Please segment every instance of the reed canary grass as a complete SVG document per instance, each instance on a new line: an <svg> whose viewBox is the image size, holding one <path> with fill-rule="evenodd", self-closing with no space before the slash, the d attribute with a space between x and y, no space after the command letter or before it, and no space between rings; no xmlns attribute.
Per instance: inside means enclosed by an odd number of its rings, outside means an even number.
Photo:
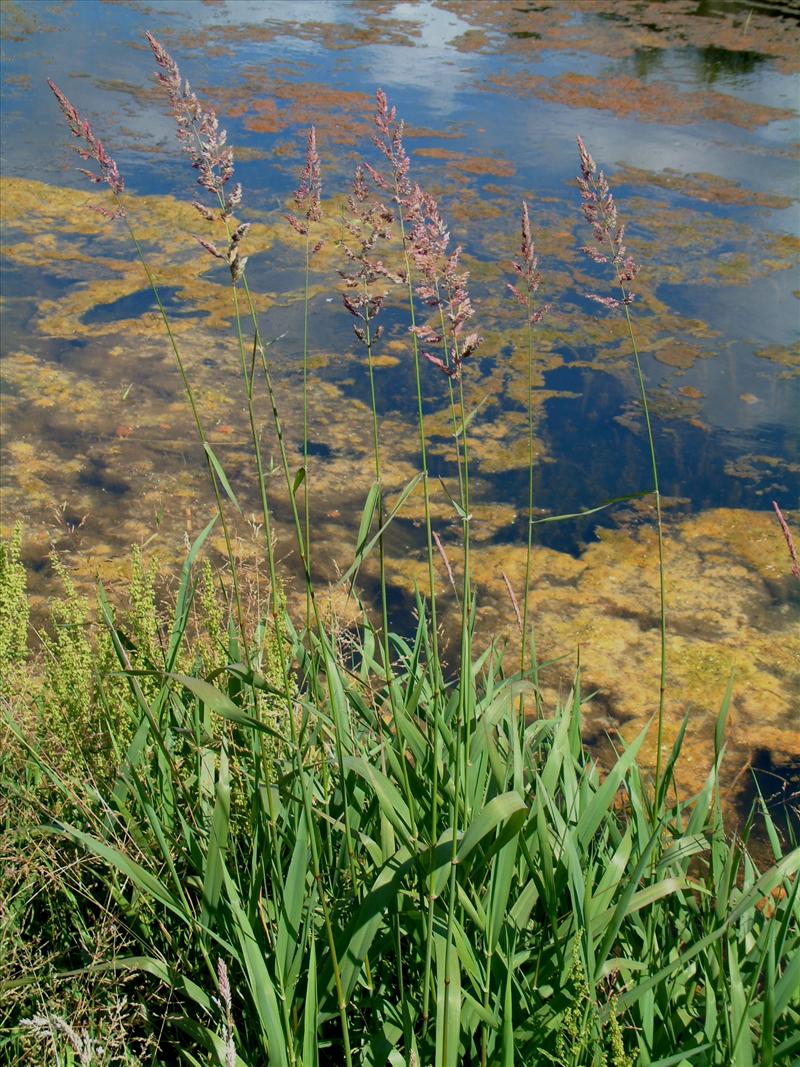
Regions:
<svg viewBox="0 0 800 1067"><path fill-rule="evenodd" d="M512 261L512 266L518 277L516 284L507 283L508 288L519 304L525 309L527 340L527 404L528 426L528 522L521 630L520 677L524 678L527 643L530 632L531 656L534 683L537 687L537 698L538 703L538 674L535 629L533 622L529 620L529 600L531 576L533 536L534 492L534 431L533 408L533 328L541 322L549 309L549 304L536 306L535 299L541 280L531 227L527 203L523 199L521 207L521 230L520 259ZM520 703L520 717L523 710L522 697Z"/></svg>
<svg viewBox="0 0 800 1067"><path fill-rule="evenodd" d="M625 226L619 220L616 204L604 173L597 168L581 137L577 137L581 172L578 179L584 217L592 228L595 244L583 246L582 250L594 263L611 265L621 294L621 300L608 296L589 293L590 298L613 311L622 309L632 347L648 443L655 503L658 552L660 633L660 674L657 721L657 744L655 774L655 790L657 796L665 785L661 779L662 751L667 673L667 624L663 524L657 460L648 399L630 309L635 296L630 286L639 272L639 266L627 252L624 242Z"/></svg>
<svg viewBox="0 0 800 1067"><path fill-rule="evenodd" d="M309 283L311 259L322 248L323 240L317 240L312 247L312 225L322 220L320 160L317 149L315 127L312 126L307 137L305 165L298 187L294 195L294 202L300 218L290 213L285 216L291 227L304 238L305 250L304 306L303 319L303 491L305 530L305 540L309 571L311 566L310 472L309 467L309 382L308 349L309 325ZM310 630L310 617L311 613L310 596L307 590L306 599L306 628Z"/></svg>
<svg viewBox="0 0 800 1067"><path fill-rule="evenodd" d="M157 76L166 89L176 120L178 136L200 174L198 182L218 199L219 217L225 225L231 250L235 231L231 232L228 222L232 208L241 204L241 187L235 186L232 205L223 188L233 175L233 154L213 112L202 108L186 82L182 82L177 64L151 34L147 36L156 61L165 72ZM253 324L254 333L252 366L258 354L266 383L286 481L291 503L299 552L312 605L316 611L306 547L292 487L284 438L254 304L244 272L246 258L237 272L231 264L232 293L241 368L246 393L249 419L256 463L273 600L273 615L277 620L280 610L277 600L279 587L272 543L270 513L266 490L266 483L253 401L253 373L248 368L237 286L241 279ZM346 1063L351 1064L349 1032L330 917L330 910L319 876L320 867L310 794L297 742L295 718L290 694L288 666L283 645L279 640L279 653L287 700L287 709L293 748L297 760L314 869L319 882L329 947L339 990L339 1009ZM337 742L340 771L343 776L340 740L337 730ZM350 838L349 821L346 816L349 855L353 854ZM315 194L309 190L313 205Z"/></svg>
<svg viewBox="0 0 800 1067"><path fill-rule="evenodd" d="M202 422L194 393L177 340L174 334L158 288L129 217L121 200L124 189L124 182L114 161L109 155L87 121L81 118L77 110L53 81L48 78L48 83L62 111L72 134L82 143L75 149L82 158L95 160L101 169L99 175L84 168L79 169L93 183L105 182L111 189L114 207L110 210L102 205L95 209L111 220L123 219L155 300L177 364L182 383L190 405L199 440L204 450L204 459L211 483L226 545L226 553L230 566L235 603L243 642L247 642L242 603L235 563L232 541L220 491L219 477L212 458L213 454Z"/></svg>

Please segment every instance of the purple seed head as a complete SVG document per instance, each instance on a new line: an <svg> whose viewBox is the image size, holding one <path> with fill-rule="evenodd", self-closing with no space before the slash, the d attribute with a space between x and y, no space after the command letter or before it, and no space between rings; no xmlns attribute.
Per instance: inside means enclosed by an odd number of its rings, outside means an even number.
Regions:
<svg viewBox="0 0 800 1067"><path fill-rule="evenodd" d="M428 306L439 311L440 326L424 325L410 328L423 346L440 348L441 356L423 348L423 356L451 378L460 379L462 362L482 343L476 332L464 335L465 324L474 314L467 289L468 272L459 271L460 247L448 255L450 235L442 219L435 199L409 177L410 161L403 144L404 124L397 116L396 108L389 106L385 92L379 88L376 94L375 130L374 143L389 163L391 182L370 167L364 167L378 189L391 189L404 226L404 242L408 257L423 278L414 291Z"/></svg>
<svg viewBox="0 0 800 1067"><path fill-rule="evenodd" d="M520 282L515 285L507 282L508 288L520 304L527 309L530 324L538 324L550 308L550 305L543 305L537 308L533 306L533 298L538 290L541 280L541 274L538 269L538 261L532 236L528 208L526 202L522 200L521 215L521 232L520 261L514 260L511 265L520 278Z"/></svg>
<svg viewBox="0 0 800 1067"><path fill-rule="evenodd" d="M227 218L241 202L242 192L240 185L236 185L231 193L226 197L224 187L234 174L233 150L227 143L226 130L219 130L219 123L214 110L203 108L187 81L182 79L178 64L148 30L146 37L160 70L155 76L166 91L176 123L178 139L198 172L198 184L217 197L219 204L218 217ZM204 208L199 212L207 217L208 208Z"/></svg>
<svg viewBox="0 0 800 1067"><path fill-rule="evenodd" d="M293 199L299 210L303 211L305 222L291 213L285 216L290 225L302 236L308 236L311 222L320 222L322 217L321 200L320 159L317 151L315 127L312 126L308 135L305 166L300 182Z"/></svg>
<svg viewBox="0 0 800 1067"><path fill-rule="evenodd" d="M373 329L370 325L380 311L388 291L385 286L386 280L400 285L406 280L402 275L388 268L374 253L380 242L391 239L394 214L380 199L370 196L370 191L364 178L364 166L359 164L355 171L352 190L347 199L349 214L344 220L345 227L355 240L353 244L342 243L342 248L350 264L350 269L340 271L347 291L342 294L343 304L350 314L360 321L353 326L356 335L362 343L370 345L380 338L384 328Z"/></svg>
<svg viewBox="0 0 800 1067"><path fill-rule="evenodd" d="M581 137L577 137L581 173L577 180L581 194L583 215L592 228L596 245L583 246L581 250L596 263L604 264L612 263L624 296L620 302L609 297L599 297L595 294L587 294L592 299L610 308L615 309L632 302L635 295L628 288L628 284L634 280L639 271L639 266L627 252L624 242L624 225L619 222L617 208L606 178L603 172L599 172Z"/></svg>
<svg viewBox="0 0 800 1067"><path fill-rule="evenodd" d="M73 136L82 143L74 148L82 159L95 161L100 169L99 174L84 168L78 168L92 183L99 184L105 182L117 197L123 193L124 181L120 175L116 164L106 151L100 139L95 136L88 121L82 119L77 110L65 95L52 80L48 78L48 84L54 94ZM102 208L97 209L108 218L124 217L125 211L118 205L113 211Z"/></svg>
<svg viewBox="0 0 800 1067"><path fill-rule="evenodd" d="M374 118L376 132L372 141L389 162L392 175L392 181L396 202L405 213L406 200L413 195L413 185L408 176L410 161L403 145L404 121L396 119L396 107L389 107L385 92L379 88L376 93L376 110ZM378 182L384 188L388 187L386 182ZM375 177L371 167L368 171Z"/></svg>
<svg viewBox="0 0 800 1067"><path fill-rule="evenodd" d="M217 199L213 209L196 200L191 204L206 221L228 221L242 202L242 186L238 182L227 192L225 187L234 174L233 150L227 143L226 131L220 129L215 112L202 106L186 80L182 79L177 63L148 30L146 37L160 70L155 76L166 92L175 119L178 139L198 173L198 184ZM228 249L223 252L213 242L195 235L197 241L209 254L227 263L234 285L243 275L248 257L241 255L240 245L249 228L249 223L238 226L232 233L228 227Z"/></svg>

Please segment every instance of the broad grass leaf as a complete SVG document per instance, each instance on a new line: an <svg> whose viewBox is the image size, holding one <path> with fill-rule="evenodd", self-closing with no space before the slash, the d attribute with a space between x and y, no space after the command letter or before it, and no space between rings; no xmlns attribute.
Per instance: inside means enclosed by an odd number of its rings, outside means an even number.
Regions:
<svg viewBox="0 0 800 1067"><path fill-rule="evenodd" d="M458 845L457 858L459 863L464 863L474 848L489 834L502 829L509 837L517 833L527 814L527 808L521 797L514 790L492 799L473 819Z"/></svg>
<svg viewBox="0 0 800 1067"><path fill-rule="evenodd" d="M263 950L259 945L248 917L241 904L238 892L226 868L223 866L224 885L231 914L233 928L240 947L240 962L247 979L253 1004L256 1009L268 1051L268 1067L288 1067L287 1040L292 1040L283 1031L277 997L271 977L267 969Z"/></svg>
<svg viewBox="0 0 800 1067"><path fill-rule="evenodd" d="M462 998L458 954L452 947L448 954L446 938L437 934L435 938L436 972L436 1044L435 1067L456 1067L459 1063L459 1054Z"/></svg>
<svg viewBox="0 0 800 1067"><path fill-rule="evenodd" d="M204 448L212 468L223 489L237 511L241 514L241 508L222 466L218 458L211 447L209 443L205 440Z"/></svg>
<svg viewBox="0 0 800 1067"><path fill-rule="evenodd" d="M215 802L205 858L205 869L203 878L202 905L200 921L204 927L214 927L223 879L223 871L227 849L230 820L230 781L227 751L224 746L220 755L220 766L215 791Z"/></svg>
<svg viewBox="0 0 800 1067"><path fill-rule="evenodd" d="M303 1012L303 1048L302 1059L303 1067L317 1067L319 1062L317 1033L318 1025L318 1005L316 948L312 938L310 949L305 998Z"/></svg>

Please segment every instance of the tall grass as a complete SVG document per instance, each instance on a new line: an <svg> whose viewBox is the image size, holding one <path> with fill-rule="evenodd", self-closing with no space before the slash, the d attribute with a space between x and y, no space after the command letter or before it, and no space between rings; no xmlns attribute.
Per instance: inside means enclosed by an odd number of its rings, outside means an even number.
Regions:
<svg viewBox="0 0 800 1067"><path fill-rule="evenodd" d="M773 862L762 872L746 850L750 823L739 837L725 835L718 777L730 690L721 703L713 764L695 797L667 801L687 722L662 766L666 619L661 555L662 652L656 781L639 771L645 729L602 770L583 747L580 674L563 704L544 707L528 614L533 518L533 415L529 405L529 507L521 660L510 671L493 647L477 652L472 641L476 593L470 576L469 358L481 341L465 327L473 313L458 249L451 251L437 205L411 179L402 123L379 92L375 140L389 166L388 176L366 163L350 203L346 305L366 346L371 385L374 473L346 583L371 551L380 554L380 624L364 613L346 654L319 609L311 564L307 283L303 352L303 467L292 471L270 367L247 280L241 188L233 185L233 155L213 115L189 90L170 55L149 37L182 142L214 204L195 206L226 243L199 242L230 268L237 348L258 476L271 610L250 621L238 591L226 627L212 604L197 629L192 614L209 596L196 564L215 523L239 502L205 435L179 348L160 307L193 411L214 489L216 512L190 550L157 646L152 588L137 572L147 607L120 617L99 588L100 632L91 644L82 617L71 625L92 652L69 683L69 658L54 649L49 670L83 694L86 728L100 743L67 764L53 741L62 726L24 712L26 685L41 669L28 662L19 629L1 644L0 676L11 681L0 775L24 816L19 827L3 816L7 854L19 855L29 834L38 849L30 877L12 882L12 906L1 913L15 971L0 986L14 1006L0 1040L9 1057L74 1060L299 1065L610 1064L768 1064L789 1062L800 1053L800 848L787 852L764 809ZM440 656L422 376L429 363L447 385L459 482L452 508L462 527L461 629L456 679L449 683ZM389 508L382 483L380 428L372 369L377 315L391 283L408 293L421 470ZM417 484L422 487L429 589L417 593L417 628L405 635L391 631L382 537ZM305 626L289 616L281 591L257 418L259 374L272 419L307 595ZM586 217L611 247L592 256L613 263L626 317L634 268L625 251L608 187L580 141ZM129 981L137 1010L126 1017L121 1045L102 1051L102 997L77 1025L60 988L110 981ZM115 200L112 215L126 218L121 177L102 144L63 94L53 87L84 157L96 163ZM0 551L0 618L21 618L25 601L18 538ZM538 273L525 209L518 295L532 328ZM95 929L115 929L107 948L87 954L67 948L48 960L47 942L64 921L83 947ZM305 181L306 239L320 189L309 142ZM629 318L659 505L657 469L642 368ZM533 340L529 333L527 389L532 390ZM23 954L25 938L38 940L37 953ZM385 240L387 261L374 251Z"/></svg>

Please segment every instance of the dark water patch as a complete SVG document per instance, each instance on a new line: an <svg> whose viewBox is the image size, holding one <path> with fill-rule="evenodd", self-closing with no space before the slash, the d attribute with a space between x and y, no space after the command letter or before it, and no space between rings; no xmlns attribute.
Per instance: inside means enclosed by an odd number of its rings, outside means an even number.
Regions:
<svg viewBox="0 0 800 1067"><path fill-rule="evenodd" d="M328 445L320 441L309 440L307 448L309 456L317 456L325 458L330 458L333 454L333 449ZM302 448L300 445L300 449L302 452Z"/></svg>
<svg viewBox="0 0 800 1067"><path fill-rule="evenodd" d="M738 805L740 815L744 820L755 807L757 828L764 832L762 801L781 836L786 839L787 834L795 841L800 840L800 754L783 753L760 747L754 751L750 761L750 775L746 785L739 794Z"/></svg>
<svg viewBox="0 0 800 1067"><path fill-rule="evenodd" d="M80 321L87 325L110 323L126 319L137 319L148 313L159 313L159 308L152 290L148 288L121 297L109 303L95 305L83 314ZM208 311L201 309L196 309L181 298L177 287L164 287L158 289L162 305L171 317L207 317Z"/></svg>
<svg viewBox="0 0 800 1067"><path fill-rule="evenodd" d="M304 253L290 245L273 245L267 252L248 255L247 273L248 283L254 291L281 294L293 292L302 293L305 281ZM230 279L227 267L220 266L219 282L228 286Z"/></svg>
<svg viewBox="0 0 800 1067"><path fill-rule="evenodd" d="M627 382L602 371L566 365L546 373L547 387L574 393L575 397L557 397L545 402L548 447L558 463L545 465L535 479L536 505L557 514L582 511L624 494L648 491L652 486L651 462L634 380ZM757 480L734 476L729 463L748 448L778 456L786 454L787 444L785 428L771 425L757 427L752 436L715 434L678 418L672 420L667 416L652 420L661 493L665 496L687 498L696 510L722 506L760 509L765 505ZM527 471L504 474L503 486L521 508L526 505L528 481ZM800 475L781 465L775 471L765 470L763 476L784 482L790 500L800 492ZM537 525L537 539L558 548L575 539L547 528L555 523ZM575 521L582 524L580 541L592 536L596 527L610 523L606 512L594 517Z"/></svg>
<svg viewBox="0 0 800 1067"><path fill-rule="evenodd" d="M116 476L110 469L105 460L95 457L90 457L77 477L80 485L120 498L130 492L132 486L127 481Z"/></svg>

